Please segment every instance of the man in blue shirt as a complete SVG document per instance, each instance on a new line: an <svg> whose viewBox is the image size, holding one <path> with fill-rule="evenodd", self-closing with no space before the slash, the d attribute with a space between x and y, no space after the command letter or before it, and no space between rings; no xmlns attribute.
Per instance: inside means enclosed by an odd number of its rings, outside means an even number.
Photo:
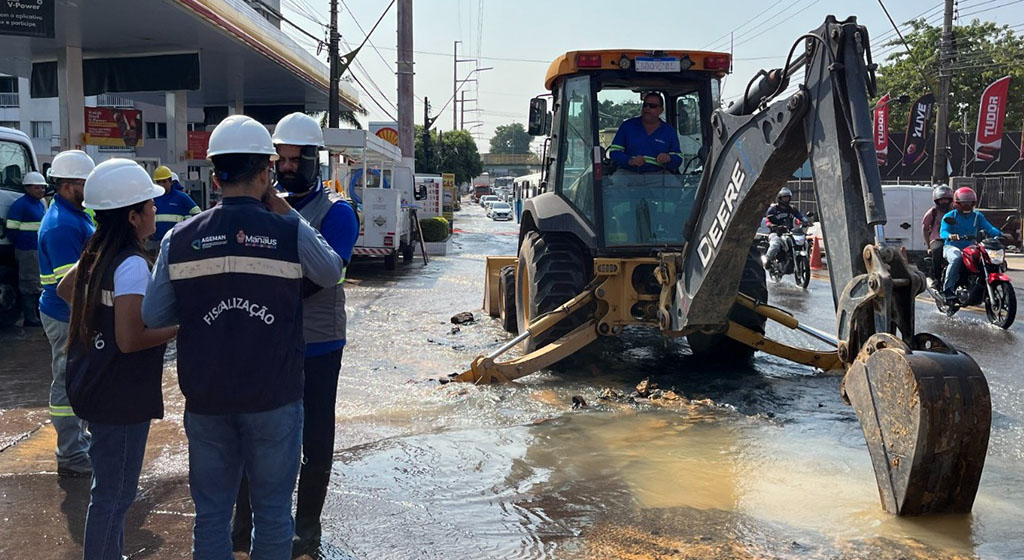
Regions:
<svg viewBox="0 0 1024 560"><path fill-rule="evenodd" d="M640 173L668 171L677 171L682 162L682 156L678 136L674 128L660 119L665 106L662 97L658 92L650 92L644 95L641 116L623 121L618 130L608 151L609 156L616 164L618 168Z"/></svg>
<svg viewBox="0 0 1024 560"><path fill-rule="evenodd" d="M38 234L46 208L44 197L46 182L40 173L33 171L26 174L22 183L26 194L11 204L5 224L8 238L13 242L15 258L18 266L19 288L22 298L23 327L38 327L43 326L38 317L38 301L41 290L38 257Z"/></svg>
<svg viewBox="0 0 1024 560"><path fill-rule="evenodd" d="M303 301L303 328L305 344L304 385L303 460L299 475L295 525L296 540L293 547L293 555L309 554L318 546L321 538L320 517L326 496L333 463L337 385L346 338L346 317L343 267L341 279L335 286L319 289L306 289ZM319 151L324 145L321 127L314 118L299 112L286 115L275 127L273 141L279 157L276 164L279 191L288 195L287 200L326 240L347 266L358 234L358 219L351 204L339 199L332 199L324 189L320 179ZM252 527L247 481L243 479L238 498L232 532L235 551L246 551Z"/></svg>
<svg viewBox="0 0 1024 560"><path fill-rule="evenodd" d="M91 463L88 455L89 441L82 422L74 413L66 393L66 344L69 330L70 308L56 292L57 284L77 262L86 243L95 230L91 216L83 210L85 180L95 166L90 156L79 150L69 150L59 153L53 160L49 175L56 180L57 192L41 223L38 238L38 254L42 293L40 299L40 318L52 349L52 382L50 394L50 411L53 425L57 433L57 457L58 474L72 476L91 475Z"/></svg>
<svg viewBox="0 0 1024 560"><path fill-rule="evenodd" d="M963 249L976 242L980 230L991 236L999 236L1002 232L988 221L980 211L975 211L974 207L977 201L977 196L974 190L968 187L964 187L957 190L954 195L954 208L943 217L940 230L940 236L945 242L943 254L948 264L943 291L944 295L948 298L954 297L954 289L964 266L961 256ZM953 223L946 223L951 218Z"/></svg>
<svg viewBox="0 0 1024 560"><path fill-rule="evenodd" d="M199 213L201 208L185 193L183 189L175 188L176 183L173 179L173 174L167 166L159 166L153 173L153 182L164 188L164 195L153 200L156 206L156 231L146 244L147 250L155 253L163 236L175 225Z"/></svg>

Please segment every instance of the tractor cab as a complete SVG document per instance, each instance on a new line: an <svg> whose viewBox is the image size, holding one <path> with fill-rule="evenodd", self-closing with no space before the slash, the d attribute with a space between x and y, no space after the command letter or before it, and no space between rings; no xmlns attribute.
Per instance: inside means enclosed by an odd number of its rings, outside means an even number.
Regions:
<svg viewBox="0 0 1024 560"><path fill-rule="evenodd" d="M528 218L523 227L546 231L563 231L574 235L596 254L644 253L653 247L683 246L683 227L690 213L711 142L711 113L718 103L720 78L729 70L729 54L688 51L603 50L570 52L553 61L544 83L550 91L552 113L548 112L548 95L533 98L530 107L530 134L547 136L543 166L545 193L523 210ZM640 117L644 98L653 92L663 99L660 118L676 133L679 151L672 151L679 166L655 163L655 153L637 153L636 146L623 146L627 156L645 155L649 164L641 168L616 165L609 152L619 127L627 120Z"/></svg>

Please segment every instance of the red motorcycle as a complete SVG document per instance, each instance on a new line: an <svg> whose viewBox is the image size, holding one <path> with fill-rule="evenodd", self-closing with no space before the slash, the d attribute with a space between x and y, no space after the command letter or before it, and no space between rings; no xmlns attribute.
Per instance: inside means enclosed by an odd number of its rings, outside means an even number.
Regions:
<svg viewBox="0 0 1024 560"><path fill-rule="evenodd" d="M953 297L946 298L939 287L929 290L938 309L948 316L952 316L962 307L984 304L989 323L1007 330L1014 321L1017 307L1015 292L1010 279L1006 274L1005 249L999 237L990 238L977 242L976 238L964 237L974 243L962 250L961 256L964 267L956 284ZM944 262L942 278L948 264Z"/></svg>

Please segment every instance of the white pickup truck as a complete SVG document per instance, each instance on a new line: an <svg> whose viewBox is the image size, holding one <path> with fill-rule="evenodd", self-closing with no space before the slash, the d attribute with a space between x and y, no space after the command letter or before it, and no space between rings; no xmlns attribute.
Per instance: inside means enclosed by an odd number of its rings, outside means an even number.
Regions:
<svg viewBox="0 0 1024 560"><path fill-rule="evenodd" d="M13 325L21 315L20 294L18 288L18 276L13 245L6 235L6 231L2 224L6 223L7 214L12 204L23 195L22 180L29 171L39 171L38 162L30 138L22 131L0 126L0 329Z"/></svg>

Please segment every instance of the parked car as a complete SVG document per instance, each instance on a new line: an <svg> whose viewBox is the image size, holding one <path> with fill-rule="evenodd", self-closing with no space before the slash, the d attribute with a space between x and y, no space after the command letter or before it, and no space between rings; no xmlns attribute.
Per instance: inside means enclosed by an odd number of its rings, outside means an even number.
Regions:
<svg viewBox="0 0 1024 560"><path fill-rule="evenodd" d="M488 214L493 220L502 221L512 220L512 208L507 202L493 202L488 210Z"/></svg>

